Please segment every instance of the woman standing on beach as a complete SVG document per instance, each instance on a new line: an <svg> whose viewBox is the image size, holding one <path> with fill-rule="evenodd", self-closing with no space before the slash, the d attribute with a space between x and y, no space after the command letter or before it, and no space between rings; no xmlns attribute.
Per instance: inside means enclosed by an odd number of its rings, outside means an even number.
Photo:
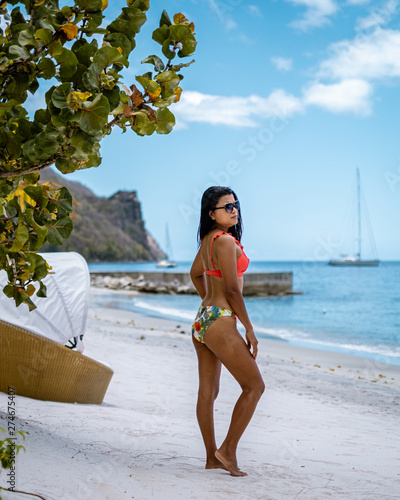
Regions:
<svg viewBox="0 0 400 500"><path fill-rule="evenodd" d="M207 189L202 196L200 221L198 237L200 247L191 268L190 276L202 302L192 327L192 337L198 358L199 378L199 388L197 406L197 418L206 449L206 468L224 468L234 476L243 476L248 475L239 469L236 456L237 445L253 414L265 387L255 359L257 355L257 340L247 313L242 294L243 286L243 272L247 269L249 261L240 244L242 232L242 224L239 202L234 192L228 187L213 186ZM228 433L220 448L216 446L214 426L214 402L218 394L221 369L221 362L241 385L242 392L234 408ZM236 325L237 317L246 329L246 343L238 331Z"/></svg>

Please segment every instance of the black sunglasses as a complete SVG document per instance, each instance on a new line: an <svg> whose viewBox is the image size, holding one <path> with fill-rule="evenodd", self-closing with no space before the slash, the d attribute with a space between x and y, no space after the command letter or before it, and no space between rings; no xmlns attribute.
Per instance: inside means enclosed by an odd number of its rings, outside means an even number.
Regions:
<svg viewBox="0 0 400 500"><path fill-rule="evenodd" d="M222 207L217 207L213 210L222 209L226 209L224 210L228 213L232 213L234 208L239 212L240 206L239 200L237 200L233 203L227 203Z"/></svg>

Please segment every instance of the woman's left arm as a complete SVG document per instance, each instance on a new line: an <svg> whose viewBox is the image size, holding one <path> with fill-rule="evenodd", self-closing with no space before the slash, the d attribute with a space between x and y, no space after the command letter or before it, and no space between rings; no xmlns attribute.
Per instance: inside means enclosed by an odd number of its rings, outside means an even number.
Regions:
<svg viewBox="0 0 400 500"><path fill-rule="evenodd" d="M195 258L190 271L190 276L193 283L199 295L203 300L206 295L206 281L204 273L203 265L199 250Z"/></svg>

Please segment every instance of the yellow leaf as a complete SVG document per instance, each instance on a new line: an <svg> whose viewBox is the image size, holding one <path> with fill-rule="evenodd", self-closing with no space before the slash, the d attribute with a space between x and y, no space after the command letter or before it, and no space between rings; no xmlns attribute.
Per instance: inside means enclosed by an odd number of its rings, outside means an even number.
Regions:
<svg viewBox="0 0 400 500"><path fill-rule="evenodd" d="M28 296L30 297L34 294L35 290L35 289L34 285L30 284L29 284L26 291L27 291Z"/></svg>
<svg viewBox="0 0 400 500"><path fill-rule="evenodd" d="M63 26L60 29L65 35L67 39L68 40L72 40L78 36L78 26L72 23L68 23Z"/></svg>
<svg viewBox="0 0 400 500"><path fill-rule="evenodd" d="M7 6L7 2L6 1L0 4L0 8L5 8Z"/></svg>
<svg viewBox="0 0 400 500"><path fill-rule="evenodd" d="M122 54L123 51L121 47L117 47L117 50Z"/></svg>
<svg viewBox="0 0 400 500"><path fill-rule="evenodd" d="M34 6L38 6L42 5L45 1L46 0L36 0L34 4Z"/></svg>
<svg viewBox="0 0 400 500"><path fill-rule="evenodd" d="M149 90L147 91L149 96L151 100L154 100L160 95L161 91L161 87L158 87L154 93L150 92Z"/></svg>
<svg viewBox="0 0 400 500"><path fill-rule="evenodd" d="M29 197L22 187L18 187L16 191L9 195L4 199L9 200L10 200L16 197L22 212L24 213L26 208L26 203L28 203L32 205L32 206L36 206L36 202L31 198Z"/></svg>
<svg viewBox="0 0 400 500"><path fill-rule="evenodd" d="M182 88L178 86L175 89L174 93L176 97L176 98L175 102L179 102L181 96L182 90Z"/></svg>
<svg viewBox="0 0 400 500"><path fill-rule="evenodd" d="M185 24L189 21L188 20L182 13L178 13L173 16L173 18L174 24L178 25L179 24Z"/></svg>
<svg viewBox="0 0 400 500"><path fill-rule="evenodd" d="M102 0L102 6L101 10L104 11L108 6L108 0Z"/></svg>
<svg viewBox="0 0 400 500"><path fill-rule="evenodd" d="M81 108L82 108L82 103L86 101L92 95L91 92L85 92L73 91L68 95L67 100L68 105L71 109L76 111L77 110Z"/></svg>
<svg viewBox="0 0 400 500"><path fill-rule="evenodd" d="M191 22L188 26L193 34L194 31L195 29L195 26L193 22Z"/></svg>

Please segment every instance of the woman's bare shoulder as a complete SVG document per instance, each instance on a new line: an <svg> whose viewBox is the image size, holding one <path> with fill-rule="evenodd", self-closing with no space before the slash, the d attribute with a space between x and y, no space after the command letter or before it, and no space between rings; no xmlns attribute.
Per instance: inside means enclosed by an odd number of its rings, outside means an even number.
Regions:
<svg viewBox="0 0 400 500"><path fill-rule="evenodd" d="M233 236L229 233L224 233L220 235L215 239L213 244L215 244L217 249L222 249L233 248L235 245L235 240Z"/></svg>

